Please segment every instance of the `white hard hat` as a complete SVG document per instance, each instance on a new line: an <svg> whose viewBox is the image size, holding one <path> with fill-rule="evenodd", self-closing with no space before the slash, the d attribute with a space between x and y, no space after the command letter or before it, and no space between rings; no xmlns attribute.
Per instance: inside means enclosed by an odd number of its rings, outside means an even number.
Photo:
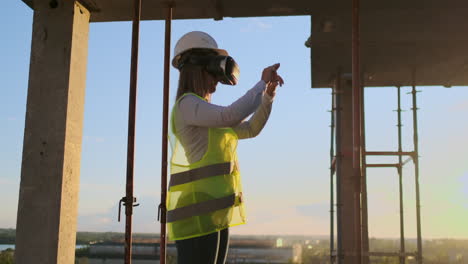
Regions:
<svg viewBox="0 0 468 264"><path fill-rule="evenodd" d="M198 31L194 31L187 33L180 38L176 44L174 50L174 57L172 61L172 65L178 69L179 60L184 52L188 51L192 49L208 49L212 50L216 52L220 55L228 56L228 52L222 49L218 49L218 46L215 40L208 34L204 32Z"/></svg>

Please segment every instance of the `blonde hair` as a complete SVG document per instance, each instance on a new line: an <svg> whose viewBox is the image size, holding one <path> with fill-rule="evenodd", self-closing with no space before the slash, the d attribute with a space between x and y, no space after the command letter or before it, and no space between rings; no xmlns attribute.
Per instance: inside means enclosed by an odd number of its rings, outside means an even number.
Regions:
<svg viewBox="0 0 468 264"><path fill-rule="evenodd" d="M205 96L209 91L209 86L206 74L210 74L204 70L204 67L202 66L191 64L186 64L181 68L179 78L178 88L176 98L177 101L183 94L188 93L194 93L201 97L205 97Z"/></svg>
<svg viewBox="0 0 468 264"><path fill-rule="evenodd" d="M208 76L209 74L203 66L190 63L186 63L192 55L199 56L203 56L216 55L217 53L210 49L205 49L197 48L186 52L181 55L179 62L183 64L183 66L179 68L180 71L178 88L176 98L177 101L183 94L188 93L195 93L201 97L205 97L209 93L209 89L210 85Z"/></svg>

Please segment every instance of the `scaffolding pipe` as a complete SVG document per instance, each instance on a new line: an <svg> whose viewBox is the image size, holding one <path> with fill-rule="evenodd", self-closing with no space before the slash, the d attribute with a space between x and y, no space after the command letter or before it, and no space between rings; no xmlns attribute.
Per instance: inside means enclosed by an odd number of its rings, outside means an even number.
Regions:
<svg viewBox="0 0 468 264"><path fill-rule="evenodd" d="M129 108L128 126L127 153L126 185L126 197L121 200L125 206L126 221L125 226L125 254L124 258L125 264L131 264L132 246L132 221L133 207L136 200L133 196L134 164L135 136L136 103L137 87L138 63L139 34L139 30L141 10L141 0L133 0L133 7L132 39L131 56L130 83Z"/></svg>
<svg viewBox="0 0 468 264"><path fill-rule="evenodd" d="M402 165L403 167L402 155L398 155L398 165L397 169L399 178L399 193L400 215L400 253L403 255L400 255L400 264L405 264L406 260L405 255L404 257L405 251L405 246L404 223L404 216L403 193L403 176ZM398 152L402 152L402 130L401 111L402 113L401 104L401 88L399 85L397 88L397 95L398 103L397 114L398 122L397 126L398 130Z"/></svg>
<svg viewBox="0 0 468 264"><path fill-rule="evenodd" d="M363 83L361 86L362 97L361 98L361 142L362 146L361 157L362 165L361 192L361 218L362 224L361 226L362 252L369 252L369 247L368 224L368 211L367 188L367 174L366 165L367 163L365 154L366 146L365 121L365 88ZM369 264L369 256L363 254L362 264ZM360 79L364 81L364 78Z"/></svg>
<svg viewBox="0 0 468 264"><path fill-rule="evenodd" d="M361 78L360 65L360 0L352 0L352 104L353 118L352 122L353 136L353 165L355 190L354 201L354 208L356 209L355 218L354 234L356 239L356 255L358 263L360 263L362 259L361 255L362 251L362 242L361 238L362 234L361 229L361 178L362 174L361 159L361 104L362 97L360 76Z"/></svg>
<svg viewBox="0 0 468 264"><path fill-rule="evenodd" d="M396 164L368 164L364 165L364 167L369 168L396 168L400 167L400 164L398 163L394 163Z"/></svg>
<svg viewBox="0 0 468 264"><path fill-rule="evenodd" d="M368 151L364 153L366 154L364 155L377 156L397 156L401 155L404 156L408 156L413 157L415 154L415 152L411 152L397 151Z"/></svg>
<svg viewBox="0 0 468 264"><path fill-rule="evenodd" d="M160 264L166 264L166 213L167 210L166 205L167 189L168 145L168 127L169 105L169 91L170 69L171 23L172 21L172 3L167 8L165 24L164 70L163 95L162 140L161 171L161 200L158 211L158 215L161 224L160 227Z"/></svg>
<svg viewBox="0 0 468 264"><path fill-rule="evenodd" d="M334 176L336 164L335 153L334 149L335 135L335 113L336 109L335 100L335 95L336 83L332 90L332 105L331 114L330 135L331 133L330 140L330 263L334 263L334 258L333 254L334 250ZM335 82L337 82L338 78L335 78Z"/></svg>
<svg viewBox="0 0 468 264"><path fill-rule="evenodd" d="M336 151L336 183L336 189L338 190L336 195L337 205L337 240L336 261L338 264L342 264L343 262L342 232L343 227L342 218L342 204L341 185L342 165L342 143L341 145L342 137L342 106L341 102L342 86L342 75L339 70L336 79L335 89L336 121L336 125L335 129L336 133L335 141Z"/></svg>
<svg viewBox="0 0 468 264"><path fill-rule="evenodd" d="M419 157L418 134L417 109L417 101L415 79L413 73L412 98L413 125L413 128L414 155L413 159L415 172L415 180L416 196L417 230L417 236L418 260L418 264L423 264L422 253L422 249L421 226L421 218L420 207L421 209L420 201L419 178Z"/></svg>

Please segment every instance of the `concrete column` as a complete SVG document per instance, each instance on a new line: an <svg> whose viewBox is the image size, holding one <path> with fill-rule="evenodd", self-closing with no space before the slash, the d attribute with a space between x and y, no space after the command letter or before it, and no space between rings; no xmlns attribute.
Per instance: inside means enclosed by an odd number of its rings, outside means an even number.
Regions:
<svg viewBox="0 0 468 264"><path fill-rule="evenodd" d="M352 158L353 143L352 130L352 87L350 78L343 78L338 88L335 92L337 106L336 125L337 130L336 135L337 167L337 196L338 250L338 263L343 264L356 264L360 263L360 259L355 255L358 248L356 245L357 236L361 234L356 234L356 224L361 224L355 222L356 214L360 214L360 208L355 207L354 199L358 190L354 176Z"/></svg>
<svg viewBox="0 0 468 264"><path fill-rule="evenodd" d="M16 264L73 264L75 249L80 167L87 56L90 13L76 1L70 0L57 1L34 1L34 17L30 69L25 127L21 179L18 208L15 261Z"/></svg>

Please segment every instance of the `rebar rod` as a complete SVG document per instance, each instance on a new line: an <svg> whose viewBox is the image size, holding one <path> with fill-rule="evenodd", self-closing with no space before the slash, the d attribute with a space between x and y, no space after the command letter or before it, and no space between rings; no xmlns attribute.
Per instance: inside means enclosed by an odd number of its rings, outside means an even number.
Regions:
<svg viewBox="0 0 468 264"><path fill-rule="evenodd" d="M366 166L367 162L365 153L366 147L365 119L365 89L364 84L362 84L361 112L361 140L362 146L361 157L362 165L361 192L361 222L362 222L361 226L362 252L368 252L369 250L368 222L368 211L367 188L367 173ZM362 260L362 264L369 264L369 256L363 254ZM364 81L364 78L360 79Z"/></svg>
<svg viewBox="0 0 468 264"><path fill-rule="evenodd" d="M342 75L340 71L337 76L335 94L336 116L336 125L335 129L336 133L335 141L336 151L336 188L337 190L336 195L337 205L336 203L337 211L337 239L336 262L339 264L343 264L343 257L344 257L342 253L343 249L342 244L342 231L343 227L342 214L342 193L341 189L342 163L342 123L342 88Z"/></svg>
<svg viewBox="0 0 468 264"><path fill-rule="evenodd" d="M399 163L394 163L396 164L368 164L364 165L364 167L371 168L398 168L400 166Z"/></svg>
<svg viewBox="0 0 468 264"><path fill-rule="evenodd" d="M309 48L310 52L309 54L310 58L309 57L310 61L309 61L311 66L310 69L310 74L311 88L314 82L313 78L314 74L313 75L314 67L312 67L313 63L313 54L312 41L312 37L314 33L313 25L314 25L313 21L313 17L311 14L310 19L310 33L308 41L309 40L310 40L309 44L310 44Z"/></svg>
<svg viewBox="0 0 468 264"><path fill-rule="evenodd" d="M172 6L170 3L167 9L167 13L165 23L165 36L164 59L164 70L163 93L163 106L162 129L162 139L161 172L161 202L159 207L160 215L160 264L166 264L166 205L167 189L168 145L168 139L169 93L170 69L170 55L172 11Z"/></svg>
<svg viewBox="0 0 468 264"><path fill-rule="evenodd" d="M405 255L405 246L404 223L404 215L403 192L403 176L402 165L403 167L402 155L398 155L398 162L399 166L397 168L398 173L399 177L399 193L400 215L400 253ZM401 111L402 113L401 104L401 88L399 85L397 88L397 92L398 106L397 110L398 125L397 123L398 131L398 152L402 152L402 130ZM407 261L404 255L400 257L400 264L403 264Z"/></svg>
<svg viewBox="0 0 468 264"><path fill-rule="evenodd" d="M415 153L413 158L415 173L415 178L416 200L416 206L417 228L417 237L418 259L418 264L423 263L422 256L422 246L421 223L421 218L420 207L421 209L420 200L419 177L419 154L418 133L417 110L418 110L417 105L417 100L415 80L414 74L413 73L412 98L413 125L413 135L414 151Z"/></svg>
<svg viewBox="0 0 468 264"><path fill-rule="evenodd" d="M362 97L360 76L361 78L360 63L360 0L352 0L352 112L353 116L352 120L353 138L353 166L355 190L354 199L354 207L357 212L355 213L354 226L355 245L356 257L359 264L361 262L362 244L361 238L362 234L361 229L361 185L360 183L362 174L361 159L361 103Z"/></svg>
<svg viewBox="0 0 468 264"><path fill-rule="evenodd" d="M365 155L376 156L396 156L400 155L407 156L411 156L411 157L415 155L415 152L409 152L401 151L403 152L395 151L367 151L366 150Z"/></svg>
<svg viewBox="0 0 468 264"><path fill-rule="evenodd" d="M141 0L133 0L133 7L132 39L131 54L130 84L129 107L128 128L127 149L127 158L126 181L126 196L124 201L126 218L125 229L125 254L124 258L125 264L131 264L132 248L132 224L133 204L134 200L133 193L134 167L135 134L136 105L137 85L138 65L139 31L141 8Z"/></svg>
<svg viewBox="0 0 468 264"><path fill-rule="evenodd" d="M330 137L330 263L334 263L334 258L333 254L334 250L334 177L335 169L334 169L336 161L335 156L334 146L335 138L335 113L336 109L335 98L335 94L336 84L332 89L332 103L331 101L332 108L331 112ZM335 78L335 82L337 82L338 78Z"/></svg>

